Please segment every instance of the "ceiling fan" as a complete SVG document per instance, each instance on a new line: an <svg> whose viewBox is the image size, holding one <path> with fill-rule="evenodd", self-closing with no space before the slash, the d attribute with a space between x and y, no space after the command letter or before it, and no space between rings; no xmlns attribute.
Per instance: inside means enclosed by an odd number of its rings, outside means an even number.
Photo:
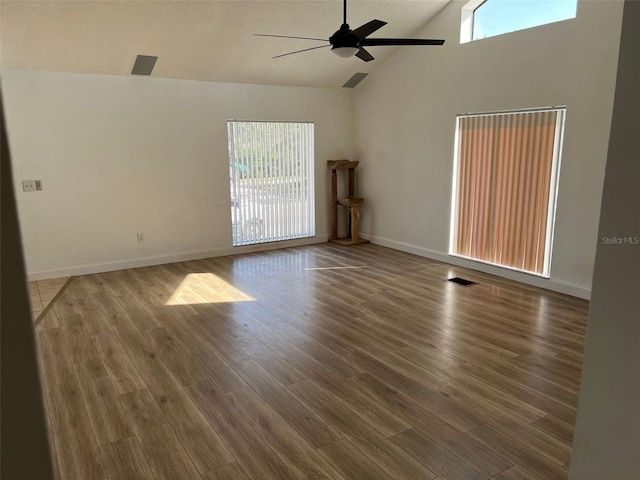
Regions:
<svg viewBox="0 0 640 480"><path fill-rule="evenodd" d="M331 47L332 52L341 57L347 58L355 55L363 61L368 62L375 59L364 47L371 46L394 46L417 45L443 45L445 40L425 39L389 38L366 38L387 23L380 20L373 20L353 30L352 31L347 23L347 0L343 1L343 23L338 31L335 32L328 40L317 38L292 36L261 34L254 34L258 36L299 39L329 42L329 44L290 52L272 57L273 58L278 58L315 49Z"/></svg>

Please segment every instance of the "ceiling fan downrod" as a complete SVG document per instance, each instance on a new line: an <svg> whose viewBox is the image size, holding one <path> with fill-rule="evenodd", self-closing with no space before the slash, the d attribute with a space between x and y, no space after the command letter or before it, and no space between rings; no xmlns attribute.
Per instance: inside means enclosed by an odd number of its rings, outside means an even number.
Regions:
<svg viewBox="0 0 640 480"><path fill-rule="evenodd" d="M343 0L343 6L344 4L343 11L343 25L347 25L347 29L348 28L347 19L347 0Z"/></svg>

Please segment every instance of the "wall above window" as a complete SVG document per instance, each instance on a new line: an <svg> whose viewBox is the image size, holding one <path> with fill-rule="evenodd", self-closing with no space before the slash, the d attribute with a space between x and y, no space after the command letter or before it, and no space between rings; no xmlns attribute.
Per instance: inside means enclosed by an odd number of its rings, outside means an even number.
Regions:
<svg viewBox="0 0 640 480"><path fill-rule="evenodd" d="M576 18L578 0L471 0L462 8L461 19L461 35L460 42L464 43L504 34L556 22Z"/></svg>

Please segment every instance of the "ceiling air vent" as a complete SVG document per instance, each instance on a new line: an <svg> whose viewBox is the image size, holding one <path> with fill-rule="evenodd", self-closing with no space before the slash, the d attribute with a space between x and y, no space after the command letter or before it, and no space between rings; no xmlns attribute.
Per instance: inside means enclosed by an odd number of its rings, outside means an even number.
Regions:
<svg viewBox="0 0 640 480"><path fill-rule="evenodd" d="M369 73L356 73L342 86L345 88L353 88L359 84L368 74Z"/></svg>
<svg viewBox="0 0 640 480"><path fill-rule="evenodd" d="M137 57L131 73L134 75L144 75L149 76L152 72L158 57L156 56L137 55Z"/></svg>

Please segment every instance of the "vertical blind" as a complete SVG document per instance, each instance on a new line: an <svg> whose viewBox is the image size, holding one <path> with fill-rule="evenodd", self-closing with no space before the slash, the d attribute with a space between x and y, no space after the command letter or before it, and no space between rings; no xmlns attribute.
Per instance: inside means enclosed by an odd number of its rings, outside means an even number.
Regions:
<svg viewBox="0 0 640 480"><path fill-rule="evenodd" d="M283 122L260 122L228 121L228 128L233 245L236 246L315 236L314 180L313 161L314 127L313 123Z"/></svg>
<svg viewBox="0 0 640 480"><path fill-rule="evenodd" d="M556 178L564 113L564 109L462 116L458 117L457 142L457 169L454 198L454 212L451 250L453 254L542 275L548 275L555 199Z"/></svg>

